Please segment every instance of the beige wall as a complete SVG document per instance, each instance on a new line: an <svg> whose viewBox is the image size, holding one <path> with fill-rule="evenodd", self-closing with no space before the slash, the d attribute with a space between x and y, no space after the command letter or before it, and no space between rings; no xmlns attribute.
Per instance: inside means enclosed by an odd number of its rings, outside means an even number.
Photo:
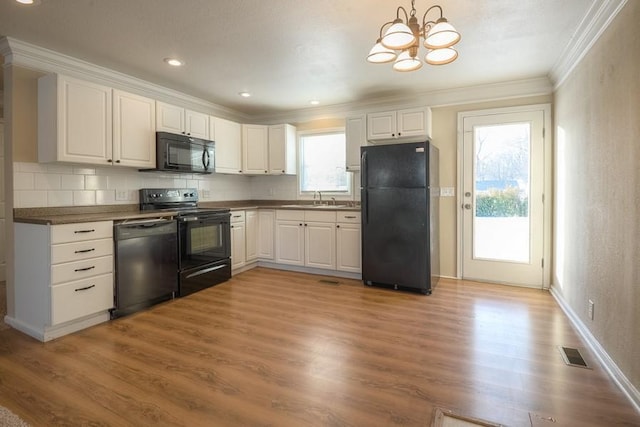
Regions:
<svg viewBox="0 0 640 427"><path fill-rule="evenodd" d="M13 94L11 107L13 110L13 128L12 132L13 148L13 161L32 162L37 162L37 79L44 74L42 73L19 67L12 66L12 86Z"/></svg>
<svg viewBox="0 0 640 427"><path fill-rule="evenodd" d="M555 96L556 152L556 183L554 287L587 327L636 388L640 387L640 126L640 2L630 0L586 56L557 90ZM595 302L594 320L589 320L587 307L589 298Z"/></svg>
<svg viewBox="0 0 640 427"><path fill-rule="evenodd" d="M432 113L433 124L432 128L433 144L438 147L440 156L440 187L457 187L457 118L459 112L506 107L547 103L551 103L551 95L497 101L433 108ZM458 211L455 197L442 197L440 201L440 263L441 275L453 277L457 276L457 219Z"/></svg>

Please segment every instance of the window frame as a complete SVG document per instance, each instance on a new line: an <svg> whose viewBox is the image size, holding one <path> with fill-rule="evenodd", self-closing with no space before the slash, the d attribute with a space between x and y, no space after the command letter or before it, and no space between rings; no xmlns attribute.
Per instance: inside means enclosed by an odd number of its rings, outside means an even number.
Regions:
<svg viewBox="0 0 640 427"><path fill-rule="evenodd" d="M316 136L341 133L345 135L345 154L346 152L346 131L345 127L337 127L333 128L328 128L300 131L298 131L297 140L298 155L297 162L297 191L299 200L314 200L315 191L302 191L302 180L303 138L310 136ZM345 162L345 172L347 176L347 191L343 192L329 191L321 191L324 203L331 199L349 201L353 200L354 191L353 186L353 175L346 170L346 160Z"/></svg>

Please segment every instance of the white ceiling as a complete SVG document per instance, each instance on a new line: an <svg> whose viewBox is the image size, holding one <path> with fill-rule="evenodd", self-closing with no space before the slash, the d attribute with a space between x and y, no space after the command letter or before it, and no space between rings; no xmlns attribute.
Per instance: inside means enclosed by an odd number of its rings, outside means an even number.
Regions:
<svg viewBox="0 0 640 427"><path fill-rule="evenodd" d="M410 74L394 72L389 64L369 64L365 58L378 35L381 24L394 19L397 6L411 7L410 0L41 0L39 5L27 7L10 0L0 0L0 34L40 46L186 93L249 115L271 114L307 108L311 99L319 100L322 107L432 91L546 76L560 58L589 9L600 0L439 0L445 16L462 35L458 60L446 66L426 66ZM186 61L186 66L172 69L162 59L172 55ZM434 3L425 0L416 0L418 18ZM238 93L245 90L254 94L250 99L240 98ZM433 11L428 18L438 18Z"/></svg>

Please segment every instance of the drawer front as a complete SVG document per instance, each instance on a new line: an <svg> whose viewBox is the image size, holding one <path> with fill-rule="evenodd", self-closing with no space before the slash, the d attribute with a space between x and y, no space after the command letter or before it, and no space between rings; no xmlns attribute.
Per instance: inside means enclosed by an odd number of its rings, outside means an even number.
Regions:
<svg viewBox="0 0 640 427"><path fill-rule="evenodd" d="M113 308L113 274L107 274L90 278L54 286L51 287L52 308L51 313L51 324L55 325Z"/></svg>
<svg viewBox="0 0 640 427"><path fill-rule="evenodd" d="M361 221L361 213L359 212L344 211L342 212L338 212L337 215L337 222L342 223L360 223Z"/></svg>
<svg viewBox="0 0 640 427"><path fill-rule="evenodd" d="M75 242L79 241L100 239L113 237L113 221L101 221L99 222L94 222L54 225L51 228L51 244Z"/></svg>
<svg viewBox="0 0 640 427"><path fill-rule="evenodd" d="M93 241L87 241L71 243L52 245L51 259L51 263L55 264L76 261L92 258L113 255L113 239L100 239Z"/></svg>
<svg viewBox="0 0 640 427"><path fill-rule="evenodd" d="M93 258L85 260L60 264L52 265L51 283L56 284L65 282L74 281L90 277L114 272L113 271L113 256L104 256L106 257Z"/></svg>
<svg viewBox="0 0 640 427"><path fill-rule="evenodd" d="M245 211L232 211L231 213L231 217L230 222L233 223L244 222L245 220Z"/></svg>
<svg viewBox="0 0 640 427"><path fill-rule="evenodd" d="M305 221L320 222L331 222L336 223L336 211L330 211L308 210L304 212L305 218L304 216Z"/></svg>
<svg viewBox="0 0 640 427"><path fill-rule="evenodd" d="M300 210L276 210L276 219L279 220L304 221L305 216L304 211Z"/></svg>

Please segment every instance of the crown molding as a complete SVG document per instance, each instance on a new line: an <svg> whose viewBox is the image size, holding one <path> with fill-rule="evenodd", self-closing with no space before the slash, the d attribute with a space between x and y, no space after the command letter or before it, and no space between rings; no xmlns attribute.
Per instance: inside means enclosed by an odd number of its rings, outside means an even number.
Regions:
<svg viewBox="0 0 640 427"><path fill-rule="evenodd" d="M340 118L373 112L419 106L440 107L534 96L551 94L554 88L547 76L535 78L464 87L418 93L408 96L401 96L378 98L362 102L340 104L321 108L317 107L252 117L255 123L278 123L287 122L296 123L331 118Z"/></svg>
<svg viewBox="0 0 640 427"><path fill-rule="evenodd" d="M100 66L9 37L5 37L0 40L0 55L4 56L4 67L14 65L48 73L60 73L146 96L162 101L179 105L183 107L229 119L243 121L249 117L239 112L181 92L158 85Z"/></svg>
<svg viewBox="0 0 640 427"><path fill-rule="evenodd" d="M59 73L128 91L216 116L244 123L270 124L277 123L293 123L324 119L334 119L371 112L420 106L438 107L491 101L549 94L553 92L553 86L547 76L503 82L416 93L411 95L403 95L377 98L364 101L340 104L324 107L317 107L260 115L249 115L161 86L103 67L9 37L0 38L0 55L4 56L4 66L15 65L47 73Z"/></svg>
<svg viewBox="0 0 640 427"><path fill-rule="evenodd" d="M570 41L549 73L549 77L554 86L554 90L560 86L584 57L610 24L620 11L626 4L628 0L603 0L599 1L595 1L576 30Z"/></svg>

